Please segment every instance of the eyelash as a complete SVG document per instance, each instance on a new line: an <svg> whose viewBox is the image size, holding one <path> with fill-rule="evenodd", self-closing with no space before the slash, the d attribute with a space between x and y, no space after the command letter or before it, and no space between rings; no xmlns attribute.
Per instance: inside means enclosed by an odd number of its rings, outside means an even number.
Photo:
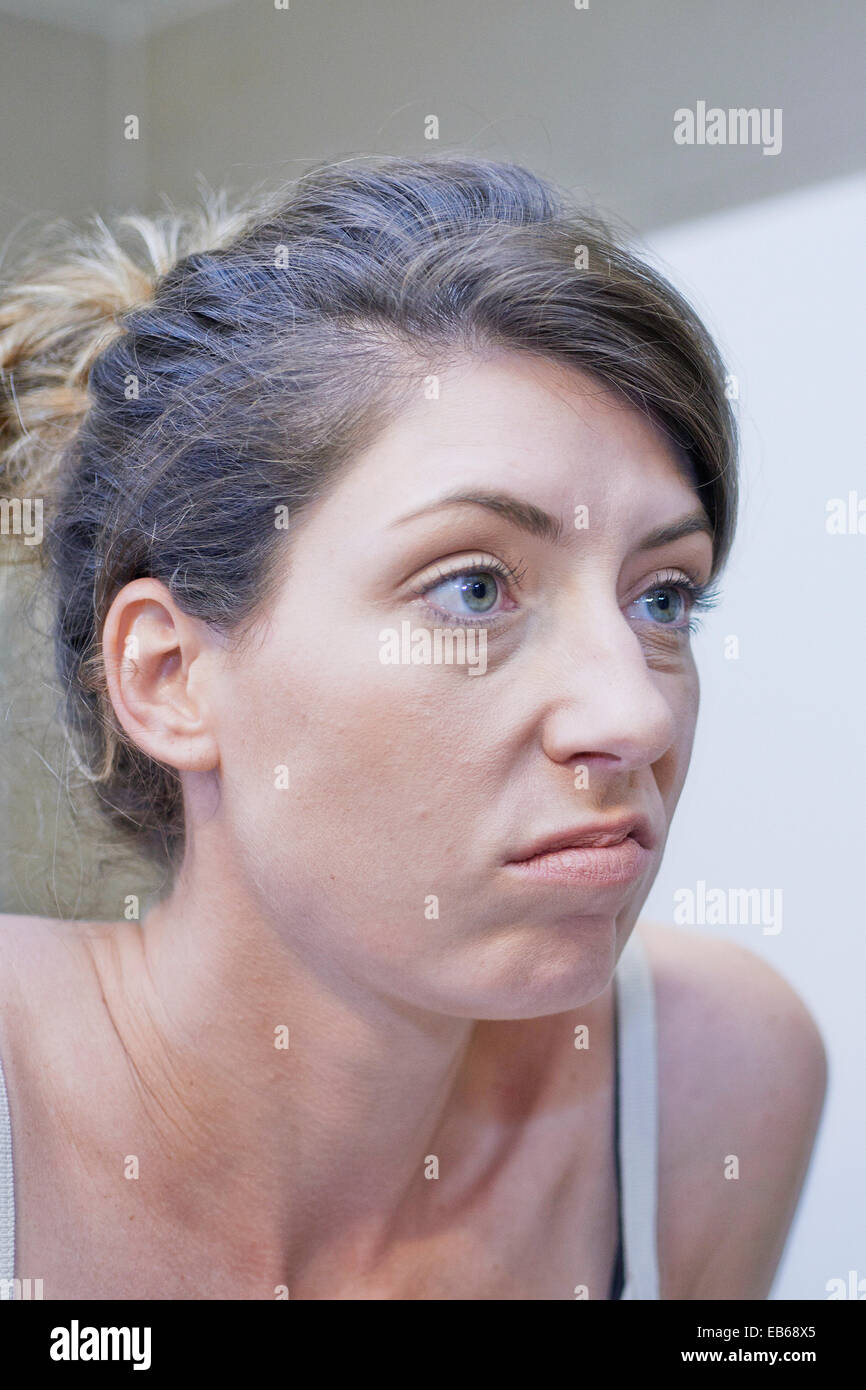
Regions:
<svg viewBox="0 0 866 1390"><path fill-rule="evenodd" d="M677 571L668 570L661 573L632 603L637 602L659 588L673 588L687 595L690 600L688 624L684 627L672 630L696 633L702 624L701 614L717 605L722 595L718 581L702 584ZM489 573L518 589L526 573L526 566L521 560L516 567L490 556L479 556L476 563L463 563L455 569L437 569L435 577L412 591L418 598L426 598L427 594L447 580L466 577L480 573ZM491 623L482 618L476 621L451 613L443 613L430 604L432 611L448 618L453 625L493 627L498 614ZM662 628L664 624L652 624Z"/></svg>
<svg viewBox="0 0 866 1390"><path fill-rule="evenodd" d="M648 588L641 593L634 602L660 588L674 588L690 596L689 617L685 628L675 630L686 631L692 634L699 630L702 624L701 614L717 605L721 597L721 590L718 581L701 584L676 571L668 570L659 575Z"/></svg>

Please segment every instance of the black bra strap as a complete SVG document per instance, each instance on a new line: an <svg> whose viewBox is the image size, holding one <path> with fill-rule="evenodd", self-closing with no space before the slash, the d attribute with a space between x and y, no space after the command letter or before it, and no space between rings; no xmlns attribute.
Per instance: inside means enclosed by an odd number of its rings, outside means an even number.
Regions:
<svg viewBox="0 0 866 1390"><path fill-rule="evenodd" d="M619 1074L619 1008L616 985L614 980L613 1014L614 1018L614 1159L616 1179L617 1213L617 1224L618 1232L616 1254L608 1300L620 1300L624 1285L624 1262L622 1220L621 1176L620 1167L620 1097Z"/></svg>

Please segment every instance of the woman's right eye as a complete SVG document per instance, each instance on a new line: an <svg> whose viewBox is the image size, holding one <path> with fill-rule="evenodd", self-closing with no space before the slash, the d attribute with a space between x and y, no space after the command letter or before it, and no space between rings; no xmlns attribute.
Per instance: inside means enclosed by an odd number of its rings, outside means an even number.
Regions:
<svg viewBox="0 0 866 1390"><path fill-rule="evenodd" d="M451 575L424 590L423 596L433 606L458 619L479 618L497 615L506 609L497 606L503 599L503 582L492 570L474 569Z"/></svg>

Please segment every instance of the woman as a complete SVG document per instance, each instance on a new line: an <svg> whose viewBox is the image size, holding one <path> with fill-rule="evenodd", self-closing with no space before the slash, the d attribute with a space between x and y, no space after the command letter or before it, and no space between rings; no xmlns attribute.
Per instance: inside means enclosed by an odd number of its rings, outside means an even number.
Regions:
<svg viewBox="0 0 866 1390"><path fill-rule="evenodd" d="M148 252L137 260L101 222L87 245L44 250L4 291L0 335L7 491L50 488L45 548L58 594L56 648L71 732L106 814L170 872L166 894L141 920L90 923L7 918L1 933L0 1051L9 1095L6 1278L42 1278L45 1298L724 1299L767 1296L809 1161L826 1085L823 1043L803 1003L778 974L742 947L639 921L686 774L699 702L690 636L730 551L736 506L735 435L718 354L692 311L666 282L547 184L520 167L453 157L360 158L314 168L288 191L229 213L212 205L198 224L128 219Z"/></svg>

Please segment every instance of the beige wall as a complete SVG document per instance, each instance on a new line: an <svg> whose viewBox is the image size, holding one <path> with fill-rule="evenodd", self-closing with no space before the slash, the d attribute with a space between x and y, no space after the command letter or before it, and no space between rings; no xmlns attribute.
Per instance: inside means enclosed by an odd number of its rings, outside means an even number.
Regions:
<svg viewBox="0 0 866 1390"><path fill-rule="evenodd" d="M153 37L148 44L154 160L151 195L162 189L183 198L195 169L245 185L268 173L293 175L306 160L358 150L416 152L432 148L422 132L426 114L439 115L441 146L461 142L490 155L520 160L579 188L645 230L863 167L861 58L866 46L866 5L852 0L830 7L807 0L651 0L590 0L590 9L578 12L570 0L293 0L288 12L246 3L230 5ZM773 158L754 148L702 150L673 144L673 110L702 98L721 106L783 107L784 152Z"/></svg>
<svg viewBox="0 0 866 1390"><path fill-rule="evenodd" d="M51 618L40 567L33 564L0 564L0 759L0 911L79 918L120 918L128 895L138 896L142 911L159 887L159 877L152 867L135 856L94 810L94 802L62 735L58 716L60 689L53 670L49 637Z"/></svg>
<svg viewBox="0 0 866 1390"><path fill-rule="evenodd" d="M103 38L0 13L0 248L25 216L73 213L102 202L107 193L104 153L105 131L103 104L109 47Z"/></svg>
<svg viewBox="0 0 866 1390"><path fill-rule="evenodd" d="M137 14L141 28L156 0L122 6L115 0L87 0L88 25L102 8L108 38L70 28L81 0L40 0L40 14L57 13L57 24L5 15L10 0L0 0L0 126L2 130L1 239L23 213L157 202L163 192L180 201L190 195L197 172L244 187L260 178L294 174L308 161L357 150L429 151L422 122L431 112L440 118L440 148L459 143L492 155L521 160L576 187L642 229L650 229L863 168L861 69L866 36L866 7L856 0L820 7L807 0L730 0L724 5L666 0L589 0L589 10L577 11L570 0L363 0L292 0L287 12L253 0L200 0L205 12L150 34L119 41L118 14ZM785 139L781 155L765 158L757 148L700 149L674 145L672 111L700 98L712 105L782 107ZM130 110L143 118L140 142L123 141L122 118Z"/></svg>

